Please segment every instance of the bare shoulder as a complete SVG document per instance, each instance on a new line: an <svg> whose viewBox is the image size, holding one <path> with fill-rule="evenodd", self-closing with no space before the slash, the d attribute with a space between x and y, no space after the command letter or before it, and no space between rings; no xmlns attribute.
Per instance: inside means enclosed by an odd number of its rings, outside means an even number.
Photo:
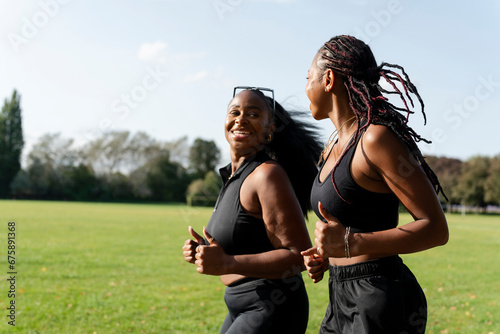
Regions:
<svg viewBox="0 0 500 334"><path fill-rule="evenodd" d="M241 187L240 194L240 200L243 207L247 212L252 213L260 218L262 214L262 206L266 204L265 197L273 194L277 192L276 188L276 180L280 178L281 173L286 174L281 166L277 163L271 160L262 163L246 177Z"/></svg>
<svg viewBox="0 0 500 334"><path fill-rule="evenodd" d="M391 155L395 153L399 153L407 150L406 145L397 136L391 129L384 125L371 124L368 127L362 138L362 143L364 154L372 158L381 157L386 154Z"/></svg>
<svg viewBox="0 0 500 334"><path fill-rule="evenodd" d="M384 125L370 124L364 134L363 141L366 145L371 146L377 146L384 142L386 144L392 141L396 141L399 142L399 140L395 134L391 129Z"/></svg>
<svg viewBox="0 0 500 334"><path fill-rule="evenodd" d="M407 164L416 164L409 149L404 143L391 129L383 125L370 124L360 141L360 147L362 155L369 166L380 172L387 169L390 166L398 166L403 162Z"/></svg>
<svg viewBox="0 0 500 334"><path fill-rule="evenodd" d="M291 190L292 186L287 173L283 167L278 162L270 160L261 164L251 173L247 179L250 181L255 192L260 196L267 196L267 195Z"/></svg>
<svg viewBox="0 0 500 334"><path fill-rule="evenodd" d="M268 178L279 175L283 173L287 174L286 173L282 166L280 164L273 160L269 160L264 162L257 167L254 172L255 175L264 178Z"/></svg>
<svg viewBox="0 0 500 334"><path fill-rule="evenodd" d="M280 205L276 204L281 201L292 201L293 189L286 173L286 172L280 164L271 160L260 164L247 178L244 182L240 191L241 195L240 199L243 206L248 212L261 213L267 208L272 207L276 210Z"/></svg>

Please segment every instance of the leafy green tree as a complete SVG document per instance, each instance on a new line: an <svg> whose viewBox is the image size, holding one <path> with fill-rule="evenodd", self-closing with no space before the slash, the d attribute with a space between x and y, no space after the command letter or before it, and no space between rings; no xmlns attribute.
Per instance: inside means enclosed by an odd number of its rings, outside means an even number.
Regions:
<svg viewBox="0 0 500 334"><path fill-rule="evenodd" d="M186 191L189 180L188 176L184 167L177 162L171 162L169 152L165 152L163 155L150 162L150 167L146 177L146 181L152 195L152 199L156 201L177 202L185 202L186 198Z"/></svg>
<svg viewBox="0 0 500 334"><path fill-rule="evenodd" d="M485 202L496 205L500 205L500 155L495 157L490 161L489 174L485 182Z"/></svg>
<svg viewBox="0 0 500 334"><path fill-rule="evenodd" d="M460 199L461 204L466 205L470 205L482 207L486 207L485 192L485 183L489 173L490 161L490 157L476 156L463 163L461 175L458 179L455 189L454 196Z"/></svg>
<svg viewBox="0 0 500 334"><path fill-rule="evenodd" d="M222 181L220 176L213 171L209 171L205 176L204 181L204 185L207 195L212 196L218 196L218 194L222 186Z"/></svg>
<svg viewBox="0 0 500 334"><path fill-rule="evenodd" d="M67 192L69 199L73 200L82 201L93 201L98 199L99 192L100 188L100 183L99 179L95 176L93 170L88 166L81 163L77 166L72 166L67 169L67 173L66 175L68 183L67 188Z"/></svg>
<svg viewBox="0 0 500 334"><path fill-rule="evenodd" d="M115 172L110 178L107 186L112 200L115 201L127 201L134 200L134 196L133 187L130 181L129 177L119 172Z"/></svg>
<svg viewBox="0 0 500 334"><path fill-rule="evenodd" d="M189 165L190 169L193 173L195 179L200 178L204 178L207 173L214 170L218 163L220 159L220 151L213 140L208 141L198 138L194 142L190 149L189 160Z"/></svg>
<svg viewBox="0 0 500 334"><path fill-rule="evenodd" d="M0 115L0 197L5 197L9 195L10 191L10 184L21 169L21 156L24 143L22 128L22 123L20 101L20 97L15 89L10 100L5 99Z"/></svg>
<svg viewBox="0 0 500 334"><path fill-rule="evenodd" d="M455 192L454 189L457 183L458 178L460 177L462 165L462 161L458 159L449 158L443 157L429 156L425 158L429 165L433 170L437 176L445 193L448 198L450 204L454 203L458 204L460 203L460 199L454 196ZM442 203L446 202L444 197L440 192L439 197Z"/></svg>
<svg viewBox="0 0 500 334"><path fill-rule="evenodd" d="M204 180L202 179L196 179L190 183L187 189L187 194L186 196L187 204L191 206L203 206L207 205L205 200L200 200L200 197L205 197L205 189Z"/></svg>
<svg viewBox="0 0 500 334"><path fill-rule="evenodd" d="M70 179L72 174L71 171L75 165L78 158L77 152L72 148L73 140L62 138L60 133L43 135L33 146L27 158L27 166L26 170L32 185L34 196L41 198L54 199L70 199L70 195L71 183Z"/></svg>
<svg viewBox="0 0 500 334"><path fill-rule="evenodd" d="M11 195L15 198L28 198L32 196L32 185L27 173L21 169L17 174L13 180L10 185Z"/></svg>
<svg viewBox="0 0 500 334"><path fill-rule="evenodd" d="M189 165L189 157L190 147L188 141L188 136L184 136L174 141L165 143L164 148L170 152L170 160L179 163L183 166L187 168Z"/></svg>
<svg viewBox="0 0 500 334"><path fill-rule="evenodd" d="M100 175L104 174L111 175L125 166L128 159L127 155L128 151L127 145L131 134L127 131L116 131L112 132L106 133L89 143L82 149L80 154L85 162L87 164L91 165L94 170Z"/></svg>
<svg viewBox="0 0 500 334"><path fill-rule="evenodd" d="M148 161L160 155L162 151L161 145L143 131L132 135L127 131L113 131L108 132L88 143L81 150L80 155L84 162L92 167L96 174L111 177L114 173L119 172L127 173L136 169L143 165Z"/></svg>
<svg viewBox="0 0 500 334"><path fill-rule="evenodd" d="M32 195L36 198L45 198L50 191L49 188L49 176L51 172L43 162L38 158L34 157L31 161L27 167L26 173L28 178L31 185L31 191Z"/></svg>
<svg viewBox="0 0 500 334"><path fill-rule="evenodd" d="M211 206L215 205L219 191L220 191L222 184L221 178L213 171L211 171L206 174L204 179L198 179L191 182L188 188L187 193L187 201L188 205L195 206Z"/></svg>
<svg viewBox="0 0 500 334"><path fill-rule="evenodd" d="M149 188L147 184L147 177L150 166L144 165L131 172L129 175L129 181L132 188L132 191L135 199L140 200L146 200L152 196L151 190Z"/></svg>

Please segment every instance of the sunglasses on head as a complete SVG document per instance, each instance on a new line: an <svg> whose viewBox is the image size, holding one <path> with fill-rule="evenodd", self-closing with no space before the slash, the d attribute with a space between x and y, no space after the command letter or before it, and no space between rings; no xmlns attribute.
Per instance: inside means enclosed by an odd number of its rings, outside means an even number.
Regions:
<svg viewBox="0 0 500 334"><path fill-rule="evenodd" d="M274 90L269 88L260 87L244 86L237 86L235 87L234 88L233 95L233 99L237 93L237 91L250 90L256 90L261 92L265 95L268 96L264 93L267 92L268 94L271 93L271 94L272 95L267 97L271 97L273 102L273 115L275 112L275 107Z"/></svg>

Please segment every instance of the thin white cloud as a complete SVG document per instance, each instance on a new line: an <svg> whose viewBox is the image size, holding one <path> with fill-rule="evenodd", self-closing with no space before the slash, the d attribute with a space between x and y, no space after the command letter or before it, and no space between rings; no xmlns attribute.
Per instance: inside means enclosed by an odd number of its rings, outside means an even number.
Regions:
<svg viewBox="0 0 500 334"><path fill-rule="evenodd" d="M167 44L163 42L158 41L153 43L145 43L140 46L138 53L138 59L144 61L157 63L164 64L167 62Z"/></svg>
<svg viewBox="0 0 500 334"><path fill-rule="evenodd" d="M200 71L192 75L185 77L183 81L185 83L191 83L200 81L204 79L208 76L208 71Z"/></svg>

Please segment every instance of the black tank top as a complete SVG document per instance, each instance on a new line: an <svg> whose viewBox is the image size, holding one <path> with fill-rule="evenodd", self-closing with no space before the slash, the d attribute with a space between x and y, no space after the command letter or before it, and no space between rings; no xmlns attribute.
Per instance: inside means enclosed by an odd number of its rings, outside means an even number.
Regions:
<svg viewBox="0 0 500 334"><path fill-rule="evenodd" d="M351 226L351 232L371 232L384 230L396 227L398 223L398 219L399 199L392 193L385 194L373 192L363 188L356 183L353 178L350 169L353 156L360 139L364 131L358 135L356 143L352 145L338 164L335 169L335 182L338 191L345 201L338 195L334 187L332 179L332 170L323 182L319 181L321 171L326 161L322 163L321 167L313 184L311 195L311 201L312 207L316 214L322 221L326 222L319 212L318 207L318 202L321 202L325 209L338 219L345 226Z"/></svg>
<svg viewBox="0 0 500 334"><path fill-rule="evenodd" d="M230 178L231 164L219 170L223 181L223 186L220 192L212 215L207 226L207 230L211 236L215 238L221 245L226 253L231 255L254 254L265 252L274 249L267 235L264 221L254 217L245 212L240 202L240 189L243 182L249 174L253 172L259 165L266 161L271 160L262 150L246 160Z"/></svg>

